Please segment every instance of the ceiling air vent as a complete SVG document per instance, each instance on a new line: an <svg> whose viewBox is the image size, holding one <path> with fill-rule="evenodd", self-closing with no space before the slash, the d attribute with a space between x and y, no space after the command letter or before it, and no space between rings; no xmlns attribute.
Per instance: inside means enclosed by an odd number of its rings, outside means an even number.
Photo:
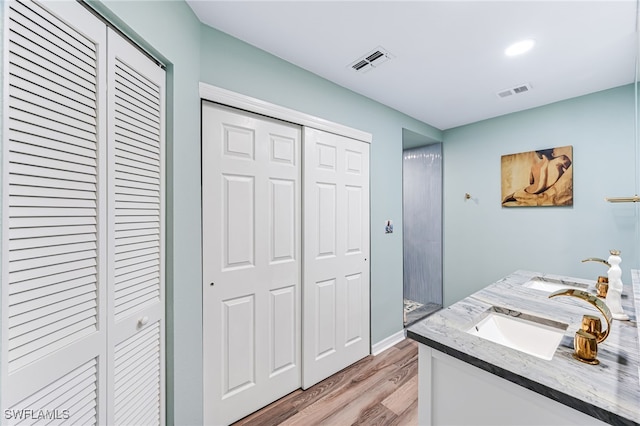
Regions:
<svg viewBox="0 0 640 426"><path fill-rule="evenodd" d="M531 90L531 88L532 88L530 84L522 84L515 87L509 89L505 89L498 92L497 95L500 98L506 98L514 95L519 94L525 93Z"/></svg>
<svg viewBox="0 0 640 426"><path fill-rule="evenodd" d="M359 71L368 66L369 66L370 63L369 62L365 60L362 60L352 65L352 68L356 70L357 71Z"/></svg>
<svg viewBox="0 0 640 426"><path fill-rule="evenodd" d="M362 73L367 72L376 67L384 63L393 58L391 54L380 46L348 65L352 69L357 72L361 72Z"/></svg>

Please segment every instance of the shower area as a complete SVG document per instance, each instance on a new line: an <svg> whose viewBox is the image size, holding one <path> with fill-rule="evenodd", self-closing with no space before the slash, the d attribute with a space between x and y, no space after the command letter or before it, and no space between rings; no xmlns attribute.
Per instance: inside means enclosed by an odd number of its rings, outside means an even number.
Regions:
<svg viewBox="0 0 640 426"><path fill-rule="evenodd" d="M403 150L403 264L404 325L407 326L442 308L443 298L442 253L442 143L433 143L428 145Z"/></svg>

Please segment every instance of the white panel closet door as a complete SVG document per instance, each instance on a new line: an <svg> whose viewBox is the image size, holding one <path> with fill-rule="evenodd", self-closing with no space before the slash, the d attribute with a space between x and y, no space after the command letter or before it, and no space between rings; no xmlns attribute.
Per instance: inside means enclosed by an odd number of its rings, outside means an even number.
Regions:
<svg viewBox="0 0 640 426"><path fill-rule="evenodd" d="M108 85L109 89L108 110L108 221L109 240L107 269L109 286L108 303L108 400L107 423L120 425L133 424L155 425L164 423L164 341L164 160L165 72L127 41L109 29L108 36Z"/></svg>
<svg viewBox="0 0 640 426"><path fill-rule="evenodd" d="M360 141L310 128L304 128L304 241L303 310L304 314L303 335L303 372L302 385L305 389L370 354L369 225L369 144Z"/></svg>
<svg viewBox="0 0 640 426"><path fill-rule="evenodd" d="M104 394L97 389L106 379L106 317L101 305L106 296L106 263L106 225L99 212L106 199L104 173L106 100L99 94L105 90L105 74L98 69L106 62L105 26L76 2L51 2L46 9L28 0L5 2L5 35L8 39L8 50L3 55L6 83L3 129L2 279L1 406L2 424L12 424L31 415L46 415L58 422L67 420L81 424L105 423Z"/></svg>
<svg viewBox="0 0 640 426"><path fill-rule="evenodd" d="M205 101L202 105L203 149L203 230L204 408L205 424L227 424L243 417L300 387L301 365L300 319L301 229L300 205L300 153L301 127L216 105Z"/></svg>

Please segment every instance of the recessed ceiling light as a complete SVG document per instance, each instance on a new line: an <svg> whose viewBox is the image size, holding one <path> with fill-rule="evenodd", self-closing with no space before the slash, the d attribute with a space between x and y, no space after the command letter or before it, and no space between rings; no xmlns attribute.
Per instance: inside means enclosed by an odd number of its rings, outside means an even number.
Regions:
<svg viewBox="0 0 640 426"><path fill-rule="evenodd" d="M508 56L516 56L524 53L528 51L535 45L535 41L531 39L527 39L513 44L506 48L504 53Z"/></svg>

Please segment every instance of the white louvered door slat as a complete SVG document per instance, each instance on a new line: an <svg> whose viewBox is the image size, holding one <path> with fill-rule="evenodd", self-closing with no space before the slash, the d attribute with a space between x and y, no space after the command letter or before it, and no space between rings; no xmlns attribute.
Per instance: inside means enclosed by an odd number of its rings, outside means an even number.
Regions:
<svg viewBox="0 0 640 426"><path fill-rule="evenodd" d="M25 185L16 185L15 191L13 192L16 196L31 197L41 197L39 198L49 197L57 199L60 198L86 200L95 200L96 198L95 193L87 191L82 192L72 189L64 188L41 187Z"/></svg>
<svg viewBox="0 0 640 426"><path fill-rule="evenodd" d="M37 419L24 419L24 410L39 410L57 417L53 420L93 424L105 422L98 408L105 398L97 392L97 385L105 379L106 345L95 343L106 340L106 315L100 304L105 297L106 276L97 265L106 264L104 237L106 226L99 213L99 205L104 203L106 175L98 161L106 156L106 132L98 124L106 120L106 99L101 99L100 90L105 87L106 76L97 69L106 60L106 30L95 25L95 18L80 5L53 3L43 6L28 0L9 1L6 7L8 51L3 56L5 74L7 78L3 149L2 345L1 407L17 414L8 418L3 410L3 422L33 424Z"/></svg>
<svg viewBox="0 0 640 426"><path fill-rule="evenodd" d="M16 240L15 247L16 255L23 254L23 249L36 248L40 248L54 251L58 253L57 249L62 246L67 246L75 243L96 241L90 233L96 232L97 226L93 225L87 226L81 224L76 228L69 226L60 226L61 229L55 229L48 227L44 227L38 230L29 229L22 232L11 232L8 237ZM41 237L35 233L39 231ZM24 283L16 284L16 287ZM65 228L67 233L60 233L65 231ZM65 217L60 219L69 219Z"/></svg>
<svg viewBox="0 0 640 426"><path fill-rule="evenodd" d="M44 327L65 318L66 313L60 311L67 309L71 306L75 308L79 312L92 309L95 310L96 306L95 301L83 299L80 295L80 297L73 298L63 301L67 303L61 303L60 306L61 310L50 312L46 316L33 319L34 318L22 321L18 317L12 325L18 331L21 326L31 326L30 322L39 327Z"/></svg>
<svg viewBox="0 0 640 426"><path fill-rule="evenodd" d="M109 31L109 152L108 156L110 241L109 254L109 280L114 286L109 295L109 348L111 352L109 371L115 371L108 381L108 394L113 401L107 413L107 422L115 424L164 424L164 275L162 270L164 246L163 188L164 112L164 71L153 64L137 50L113 33Z"/></svg>
<svg viewBox="0 0 640 426"><path fill-rule="evenodd" d="M69 107L87 115L91 115L94 111L91 107L91 102L72 91L64 91L64 93L58 93L51 89L45 89L41 84L46 83L46 80L37 76L24 68L14 70L15 74L9 75L10 84L16 87L20 87L24 90L36 96L45 97L42 95L46 93L46 98L50 100ZM31 81L26 78L30 75L38 81Z"/></svg>
<svg viewBox="0 0 640 426"><path fill-rule="evenodd" d="M60 142L22 131L23 132L13 132L10 136L13 145L12 149L19 152L37 155L45 153L58 160L68 161L89 166L95 166L96 157L95 149L85 148L78 145L73 145L67 142Z"/></svg>
<svg viewBox="0 0 640 426"><path fill-rule="evenodd" d="M96 126L96 121L85 123L84 121L88 119L95 118L91 113L91 110L80 111L64 104L60 104L60 99L53 101L30 93L23 89L16 89L14 93L15 98L20 100L25 108L31 109L33 105L39 105L45 107L45 110L51 110L53 109L62 115L70 118L75 121L75 123L86 128L91 125Z"/></svg>
<svg viewBox="0 0 640 426"><path fill-rule="evenodd" d="M97 272L97 268L94 266L88 268L84 268L56 276L35 280L29 282L21 283L20 287L13 289L12 295L19 304L13 305L10 309L14 315L19 315L22 313L36 312L46 312L50 305L43 306L39 311L29 309L29 306L23 304L24 298L30 296L22 294L32 291L42 291L45 296L39 295L38 298L47 297L52 299L63 300L68 297L70 297L69 293L63 294L65 289L72 290L77 293L82 294L92 291L92 287L85 285L94 283L93 277ZM9 317L9 323L13 321L13 317ZM47 288L51 288L49 292Z"/></svg>
<svg viewBox="0 0 640 426"><path fill-rule="evenodd" d="M13 106L18 110L25 111L29 111L29 114L33 114L52 121L58 125L58 123L64 123L64 125L91 134L95 134L96 128L96 124L94 120L87 121L88 116L84 116L80 114L74 114L70 115L62 113L61 108L57 107L54 102L48 102L44 101L39 104L30 103L21 99L16 96L14 99ZM51 110L50 108L56 108L55 110Z"/></svg>

